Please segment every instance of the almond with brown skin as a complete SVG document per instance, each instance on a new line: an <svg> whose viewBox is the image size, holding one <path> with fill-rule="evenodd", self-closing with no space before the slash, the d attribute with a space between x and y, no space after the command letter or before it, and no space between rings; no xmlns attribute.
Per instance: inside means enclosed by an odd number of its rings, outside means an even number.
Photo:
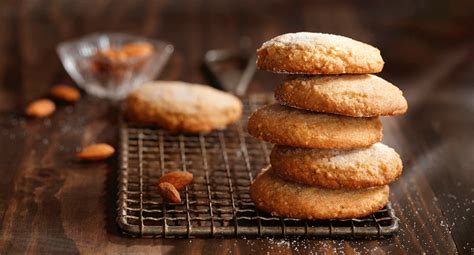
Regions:
<svg viewBox="0 0 474 255"><path fill-rule="evenodd" d="M181 198L179 193L177 189L172 184L167 182L164 182L159 184L159 191L162 197L167 200L174 203L179 203L181 202Z"/></svg>
<svg viewBox="0 0 474 255"><path fill-rule="evenodd" d="M32 102L28 105L25 111L25 113L29 116L40 118L46 117L54 112L56 107L55 106L54 102L48 99L40 99Z"/></svg>
<svg viewBox="0 0 474 255"><path fill-rule="evenodd" d="M134 43L129 43L123 46L122 48L122 52L128 56L126 57L143 57L151 55L154 51L154 47L150 44L145 42L136 42Z"/></svg>
<svg viewBox="0 0 474 255"><path fill-rule="evenodd" d="M86 160L92 160L90 161L106 159L114 154L115 150L112 146L109 145L104 143L100 143L100 144L91 145L84 148L81 151L78 155L79 158Z"/></svg>
<svg viewBox="0 0 474 255"><path fill-rule="evenodd" d="M50 95L55 98L63 101L70 102L75 102L79 100L81 96L81 95L78 89L72 86L64 84L60 84L53 86L50 90Z"/></svg>
<svg viewBox="0 0 474 255"><path fill-rule="evenodd" d="M127 54L120 49L114 48L110 48L108 49L102 50L97 52L96 55L97 57L105 59L109 61L116 61L121 62L126 61L127 57L128 57Z"/></svg>
<svg viewBox="0 0 474 255"><path fill-rule="evenodd" d="M166 173L162 176L160 177L159 182L160 184L165 182L170 183L178 190L182 190L183 189L192 182L193 178L193 174L189 172L183 171L175 170Z"/></svg>

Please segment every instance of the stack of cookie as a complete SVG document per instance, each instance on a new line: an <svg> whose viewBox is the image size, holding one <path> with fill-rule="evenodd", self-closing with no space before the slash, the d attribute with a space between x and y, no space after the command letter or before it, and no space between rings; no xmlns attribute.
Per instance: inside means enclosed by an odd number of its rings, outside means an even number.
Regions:
<svg viewBox="0 0 474 255"><path fill-rule="evenodd" d="M397 115L407 111L407 103L402 93L396 86L370 73L380 72L384 64L379 50L369 45L341 36L326 34L301 32L282 35L265 42L257 52L257 66L267 71L291 74L276 90L275 97L278 103L261 108L250 116L248 126L249 133L262 140L275 144L270 157L270 165L259 174L251 187L251 197L259 208L278 216L308 219L329 219L362 217L370 214L384 207L388 201L389 189L387 185L398 177L402 170L402 162L398 154L391 148L381 143L382 137L382 125L378 116Z"/></svg>

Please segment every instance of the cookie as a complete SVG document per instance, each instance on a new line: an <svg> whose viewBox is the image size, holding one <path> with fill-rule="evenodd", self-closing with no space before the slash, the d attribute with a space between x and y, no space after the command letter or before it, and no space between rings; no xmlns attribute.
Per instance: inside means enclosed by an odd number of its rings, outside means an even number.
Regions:
<svg viewBox="0 0 474 255"><path fill-rule="evenodd" d="M353 149L308 149L276 145L271 152L270 161L273 171L282 178L287 180L310 185L317 185L322 187L334 189L345 188L358 189L385 185L393 181L400 176L402 169L402 162L399 155L391 148L381 143L377 143L367 148Z"/></svg>
<svg viewBox="0 0 474 255"><path fill-rule="evenodd" d="M255 203L257 207L276 216L306 219L346 219L350 218L363 217L375 212L384 207L388 202L389 190L389 186L384 186L365 189L327 189L315 186L309 186L288 181L276 176L271 168L258 175L250 189L251 198Z"/></svg>
<svg viewBox="0 0 474 255"><path fill-rule="evenodd" d="M164 128L176 131L181 131L193 133L210 131L214 129L219 129L238 120L242 112L242 103L237 97L205 85L192 84L176 81L154 81L142 85L130 93L126 99L125 104L125 114L128 119L135 122L158 125Z"/></svg>
<svg viewBox="0 0 474 255"><path fill-rule="evenodd" d="M280 35L264 43L257 51L257 66L261 69L273 72L295 73L318 74L339 74L362 73L378 73L383 69L384 62L378 49L369 45L343 36L320 33L300 32Z"/></svg>
<svg viewBox="0 0 474 255"><path fill-rule="evenodd" d="M271 143L308 148L333 149L339 148L343 149L367 147L382 140L382 125L378 117L362 118L357 118L331 114L317 113L288 107L277 104L272 104L259 109L250 116L248 123L248 132L255 137Z"/></svg>
<svg viewBox="0 0 474 255"><path fill-rule="evenodd" d="M403 95L402 91L395 86L381 78L374 75L366 74L361 75L314 76L295 76L291 77L278 86L275 92L275 98L281 104L293 107L320 112L339 114L348 116L359 117L368 117L385 115L397 115L405 113L407 109L407 102Z"/></svg>

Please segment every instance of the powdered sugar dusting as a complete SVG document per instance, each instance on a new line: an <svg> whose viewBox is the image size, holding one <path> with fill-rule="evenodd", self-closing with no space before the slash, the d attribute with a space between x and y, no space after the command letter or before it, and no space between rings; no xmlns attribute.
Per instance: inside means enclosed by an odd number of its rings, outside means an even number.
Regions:
<svg viewBox="0 0 474 255"><path fill-rule="evenodd" d="M297 33L289 33L278 36L264 43L263 46L267 47L269 46L273 46L277 44L283 44L287 45L292 44L334 44L334 46L344 43L353 43L358 41L356 41L346 37L337 35L322 33L299 32Z"/></svg>

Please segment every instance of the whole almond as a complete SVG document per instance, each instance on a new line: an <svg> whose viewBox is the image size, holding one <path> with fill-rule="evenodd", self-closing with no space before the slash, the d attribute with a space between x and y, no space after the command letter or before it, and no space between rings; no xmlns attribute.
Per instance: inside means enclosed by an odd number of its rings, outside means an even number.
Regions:
<svg viewBox="0 0 474 255"><path fill-rule="evenodd" d="M188 172L176 170L166 173L160 177L159 182L160 183L166 183L164 182L171 183L177 190L181 190L191 183L193 179L193 174L189 172Z"/></svg>
<svg viewBox="0 0 474 255"><path fill-rule="evenodd" d="M126 53L121 49L115 48L108 48L110 49L105 49L97 52L96 55L97 57L101 58L106 59L109 61L126 61L127 57L128 57Z"/></svg>
<svg viewBox="0 0 474 255"><path fill-rule="evenodd" d="M142 57L151 55L154 51L154 47L150 44L145 42L136 42L134 43L129 43L123 46L122 48L122 52L128 56L126 57Z"/></svg>
<svg viewBox="0 0 474 255"><path fill-rule="evenodd" d="M100 160L105 159L109 157L114 154L115 150L112 146L109 145L104 143L100 143L100 144L91 145L84 148L81 151L78 155L79 158L87 160Z"/></svg>
<svg viewBox="0 0 474 255"><path fill-rule="evenodd" d="M25 111L25 113L29 116L40 118L45 117L51 114L55 111L55 103L48 99L40 99L32 102L28 105Z"/></svg>
<svg viewBox="0 0 474 255"><path fill-rule="evenodd" d="M50 95L54 97L55 98L68 102L75 102L79 100L81 96L81 95L78 89L72 86L64 84L60 84L53 86L50 90Z"/></svg>
<svg viewBox="0 0 474 255"><path fill-rule="evenodd" d="M176 188L172 184L167 182L164 182L159 184L159 191L162 197L165 199L174 203L179 203L181 202L181 198L179 193Z"/></svg>

